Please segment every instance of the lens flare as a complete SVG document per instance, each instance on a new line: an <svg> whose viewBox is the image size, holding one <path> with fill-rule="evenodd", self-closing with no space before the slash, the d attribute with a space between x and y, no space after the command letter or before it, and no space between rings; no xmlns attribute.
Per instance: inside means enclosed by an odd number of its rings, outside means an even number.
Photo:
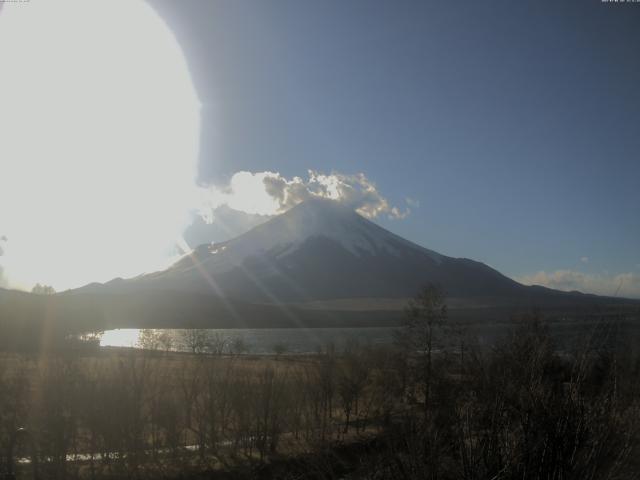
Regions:
<svg viewBox="0 0 640 480"><path fill-rule="evenodd" d="M0 13L0 214L0 236L7 236L1 261L13 287L29 288L35 282L51 284L58 290L153 270L163 266L188 219L188 209L193 207L200 127L200 106L183 53L169 28L150 6L141 1L61 0L6 3Z"/></svg>

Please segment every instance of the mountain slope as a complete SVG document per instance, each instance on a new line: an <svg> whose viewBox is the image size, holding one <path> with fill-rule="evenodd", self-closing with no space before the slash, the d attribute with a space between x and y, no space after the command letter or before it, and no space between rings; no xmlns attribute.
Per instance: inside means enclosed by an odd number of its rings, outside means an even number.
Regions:
<svg viewBox="0 0 640 480"><path fill-rule="evenodd" d="M18 331L26 325L56 325L62 331L124 327L220 327L351 326L396 324L404 317L402 306L427 283L440 284L446 292L451 317L462 320L503 321L515 313L539 307L562 315L593 311L593 307L637 308L638 302L523 286L482 263L467 259L448 257L410 242L384 229L347 208L328 200L313 200L303 203L234 239L220 244L202 245L166 270L129 279L115 279L105 284L91 284L79 289L47 297L0 290L0 325Z"/></svg>
<svg viewBox="0 0 640 480"><path fill-rule="evenodd" d="M152 290L194 293L252 303L279 304L304 303L338 299L407 298L414 296L421 287L428 283L440 284L450 297L485 303L569 303L586 296L558 292L541 288L525 287L484 264L469 259L448 257L405 240L357 214L352 210L330 200L312 199L228 242L201 246L165 271L108 284L108 289L114 292Z"/></svg>

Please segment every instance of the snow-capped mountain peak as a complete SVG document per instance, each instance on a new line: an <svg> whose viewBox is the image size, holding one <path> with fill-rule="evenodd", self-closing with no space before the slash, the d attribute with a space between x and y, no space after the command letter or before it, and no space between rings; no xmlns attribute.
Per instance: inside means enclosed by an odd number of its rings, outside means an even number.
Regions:
<svg viewBox="0 0 640 480"><path fill-rule="evenodd" d="M531 302L534 298L549 303L574 301L576 296L522 285L482 263L467 259L444 256L399 237L337 202L321 199L311 199L227 242L200 246L166 270L93 288L90 291L128 292L175 292L207 298L261 305L300 305L318 301L348 299L404 299L413 297L424 285L439 284L449 296L468 300L484 298L488 304L504 302Z"/></svg>
<svg viewBox="0 0 640 480"><path fill-rule="evenodd" d="M198 259L207 270L219 273L240 266L249 258L268 256L278 259L291 254L311 239L322 239L334 242L356 257L386 254L398 257L404 254L407 248L418 250L429 255L437 263L441 262L443 257L437 253L423 248L397 236L361 216L352 209L336 201L322 198L313 198L297 205L286 212L238 237L224 243L207 245L196 250ZM186 259L177 265L181 268L193 268L193 262Z"/></svg>

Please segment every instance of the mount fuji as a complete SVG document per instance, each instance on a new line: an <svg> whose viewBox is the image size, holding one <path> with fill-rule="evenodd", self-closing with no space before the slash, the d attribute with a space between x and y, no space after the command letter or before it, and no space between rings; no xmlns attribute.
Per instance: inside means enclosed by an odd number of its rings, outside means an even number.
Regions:
<svg viewBox="0 0 640 480"><path fill-rule="evenodd" d="M596 301L603 298L576 292L561 292L542 287L522 285L484 264L470 259L449 257L415 244L396 235L358 214L352 209L332 200L313 198L229 241L202 245L165 270L125 280L117 279L103 285L94 284L79 290L84 292L121 293L161 292L177 295L194 295L214 301L260 305L264 308L286 305L303 309L398 310L426 284L437 284L444 289L451 307L570 306Z"/></svg>
<svg viewBox="0 0 640 480"><path fill-rule="evenodd" d="M452 297L508 296L516 294L526 288L483 264L472 260L447 257L406 240L369 221L351 209L332 200L311 199L232 240L217 244L201 245L167 270L120 283L120 287L130 286L168 290L197 292L252 302L267 303L298 303L344 299L408 298L414 296L426 283L437 283Z"/></svg>
<svg viewBox="0 0 640 480"><path fill-rule="evenodd" d="M588 311L605 306L638 305L635 301L522 285L484 264L470 259L445 256L397 236L334 200L311 199L229 241L199 246L165 270L128 279L115 279L104 284L92 284L44 299L28 294L0 294L0 312L22 312L25 318L44 316L82 327L88 325L94 328L137 327L209 327L224 328L243 327L395 325L403 316L405 303L427 284L437 284L445 291L451 316L467 320L505 321L515 313L529 310L534 307L560 312Z"/></svg>

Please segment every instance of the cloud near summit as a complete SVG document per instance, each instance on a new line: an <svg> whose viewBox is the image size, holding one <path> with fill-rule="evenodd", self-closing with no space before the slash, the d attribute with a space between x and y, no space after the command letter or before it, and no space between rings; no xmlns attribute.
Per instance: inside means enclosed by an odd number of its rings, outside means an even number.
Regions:
<svg viewBox="0 0 640 480"><path fill-rule="evenodd" d="M362 215L370 219L386 215L389 219L403 219L411 212L407 207L403 210L391 204L378 190L375 184L364 173L352 174L333 173L326 174L310 170L306 179L298 176L287 178L279 173L270 171L258 172L241 171L234 174L226 186L212 186L201 189L201 203L200 212L205 220L212 222L215 216L215 210L224 205L243 213L262 215L274 215L285 211L301 202L313 197L329 198L349 206Z"/></svg>

